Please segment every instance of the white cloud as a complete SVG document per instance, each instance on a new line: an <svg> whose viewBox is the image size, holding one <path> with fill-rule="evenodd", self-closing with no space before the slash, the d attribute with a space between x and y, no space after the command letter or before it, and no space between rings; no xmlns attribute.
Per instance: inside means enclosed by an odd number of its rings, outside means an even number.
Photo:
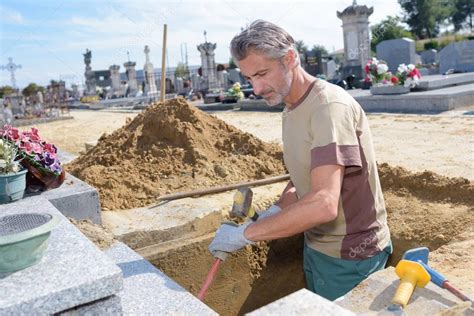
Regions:
<svg viewBox="0 0 474 316"><path fill-rule="evenodd" d="M0 5L0 19L2 24L6 22L9 23L7 22L14 24L24 24L25 20L21 13L12 9L6 7L2 5Z"/></svg>

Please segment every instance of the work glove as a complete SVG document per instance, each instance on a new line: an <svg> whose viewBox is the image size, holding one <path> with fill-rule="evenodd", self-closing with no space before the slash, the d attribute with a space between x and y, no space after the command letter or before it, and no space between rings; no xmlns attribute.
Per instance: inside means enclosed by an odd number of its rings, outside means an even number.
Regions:
<svg viewBox="0 0 474 316"><path fill-rule="evenodd" d="M253 222L245 222L244 224L240 225L230 222L226 222L221 225L217 231L215 236L208 248L212 255L217 258L224 260L227 254L235 252L248 244L253 244L253 242L244 237L244 230Z"/></svg>
<svg viewBox="0 0 474 316"><path fill-rule="evenodd" d="M258 219L262 219L273 215L281 211L281 209L278 205L274 204L275 205L270 206L267 210L259 212L256 213L259 215Z"/></svg>

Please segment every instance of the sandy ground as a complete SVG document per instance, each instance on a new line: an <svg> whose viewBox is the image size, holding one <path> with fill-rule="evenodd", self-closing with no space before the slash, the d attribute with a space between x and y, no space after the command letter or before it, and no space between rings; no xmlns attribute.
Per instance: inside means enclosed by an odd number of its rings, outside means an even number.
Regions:
<svg viewBox="0 0 474 316"><path fill-rule="evenodd" d="M464 115L465 111L452 111L434 115L368 114L375 147L377 161L402 166L412 171L421 171L428 170L451 177L464 177L474 181L474 117L470 115ZM84 143L97 140L103 133L108 133L124 124L127 118L134 118L138 112L123 113L99 111L81 111L70 111L74 119L43 124L39 126L41 135L64 151L76 154L84 150ZM243 130L251 133L263 140L281 143L281 113L257 112L241 112L228 111L224 112L214 112L214 115Z"/></svg>
<svg viewBox="0 0 474 316"><path fill-rule="evenodd" d="M464 114L474 108L464 111L453 111L432 115L368 114L369 122L371 126L378 163L385 162L392 166L401 166L411 171L422 171L427 170L450 177L463 177L474 181L473 161L474 155L474 116ZM473 206L469 203L448 203L443 200L420 195L407 195L401 190L386 195L387 206L398 205L389 210L391 223L400 222L399 231L393 228L393 235L399 238L396 242L413 247L421 243L437 250L430 255L433 266L443 272L460 288L470 294L474 294L473 256L474 240L472 232ZM72 111L73 120L60 121L39 125L40 134L63 150L75 154L84 150L84 142L97 140L103 133L109 133L124 124L127 119L135 117L137 113L117 113L101 111ZM266 141L281 143L281 113L253 112L237 112L229 111L213 113L219 118ZM188 290L195 291L197 286L188 277ZM206 268L209 263L202 263Z"/></svg>

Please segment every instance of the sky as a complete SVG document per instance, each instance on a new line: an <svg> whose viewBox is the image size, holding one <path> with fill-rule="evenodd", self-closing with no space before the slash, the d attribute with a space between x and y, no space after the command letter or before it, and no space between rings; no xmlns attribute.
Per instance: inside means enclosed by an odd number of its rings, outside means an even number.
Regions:
<svg viewBox="0 0 474 316"><path fill-rule="evenodd" d="M144 45L151 47L150 59L156 69L161 67L163 24L168 24L167 45L167 65L172 68L185 59L182 53L186 42L189 65L200 65L200 55L196 47L204 41L204 29L207 33L207 41L218 44L215 53L217 63L229 63L229 43L233 36L239 33L241 28L258 19L268 20L284 28L297 40L302 40L311 48L314 44L323 45L330 51L343 48L343 38L341 22L335 13L352 4L352 0L301 0L297 1L231 0L176 0L170 1L154 0L54 0L0 0L0 65L6 65L10 56L14 63L22 67L16 71L17 86L22 88L32 82L46 86L51 79L66 81L67 85L84 82L84 64L82 55L89 48L92 52L92 70L103 70L114 64L122 65L120 71L124 71L123 63L128 60L127 51L131 61L137 62L136 70L142 69L145 61ZM389 15L401 15L401 8L396 0L357 0L359 5L374 6L374 12L369 19L371 25L379 22ZM0 85L10 85L10 72L0 69Z"/></svg>

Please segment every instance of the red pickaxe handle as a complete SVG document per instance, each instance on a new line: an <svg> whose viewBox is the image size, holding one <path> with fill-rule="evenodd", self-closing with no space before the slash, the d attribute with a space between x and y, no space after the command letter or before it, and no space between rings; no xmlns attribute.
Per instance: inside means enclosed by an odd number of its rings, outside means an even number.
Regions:
<svg viewBox="0 0 474 316"><path fill-rule="evenodd" d="M218 269L220 265L223 261L221 259L217 258L216 258L202 286L200 291L197 296L199 300L203 301L206 293L214 278L217 273Z"/></svg>

